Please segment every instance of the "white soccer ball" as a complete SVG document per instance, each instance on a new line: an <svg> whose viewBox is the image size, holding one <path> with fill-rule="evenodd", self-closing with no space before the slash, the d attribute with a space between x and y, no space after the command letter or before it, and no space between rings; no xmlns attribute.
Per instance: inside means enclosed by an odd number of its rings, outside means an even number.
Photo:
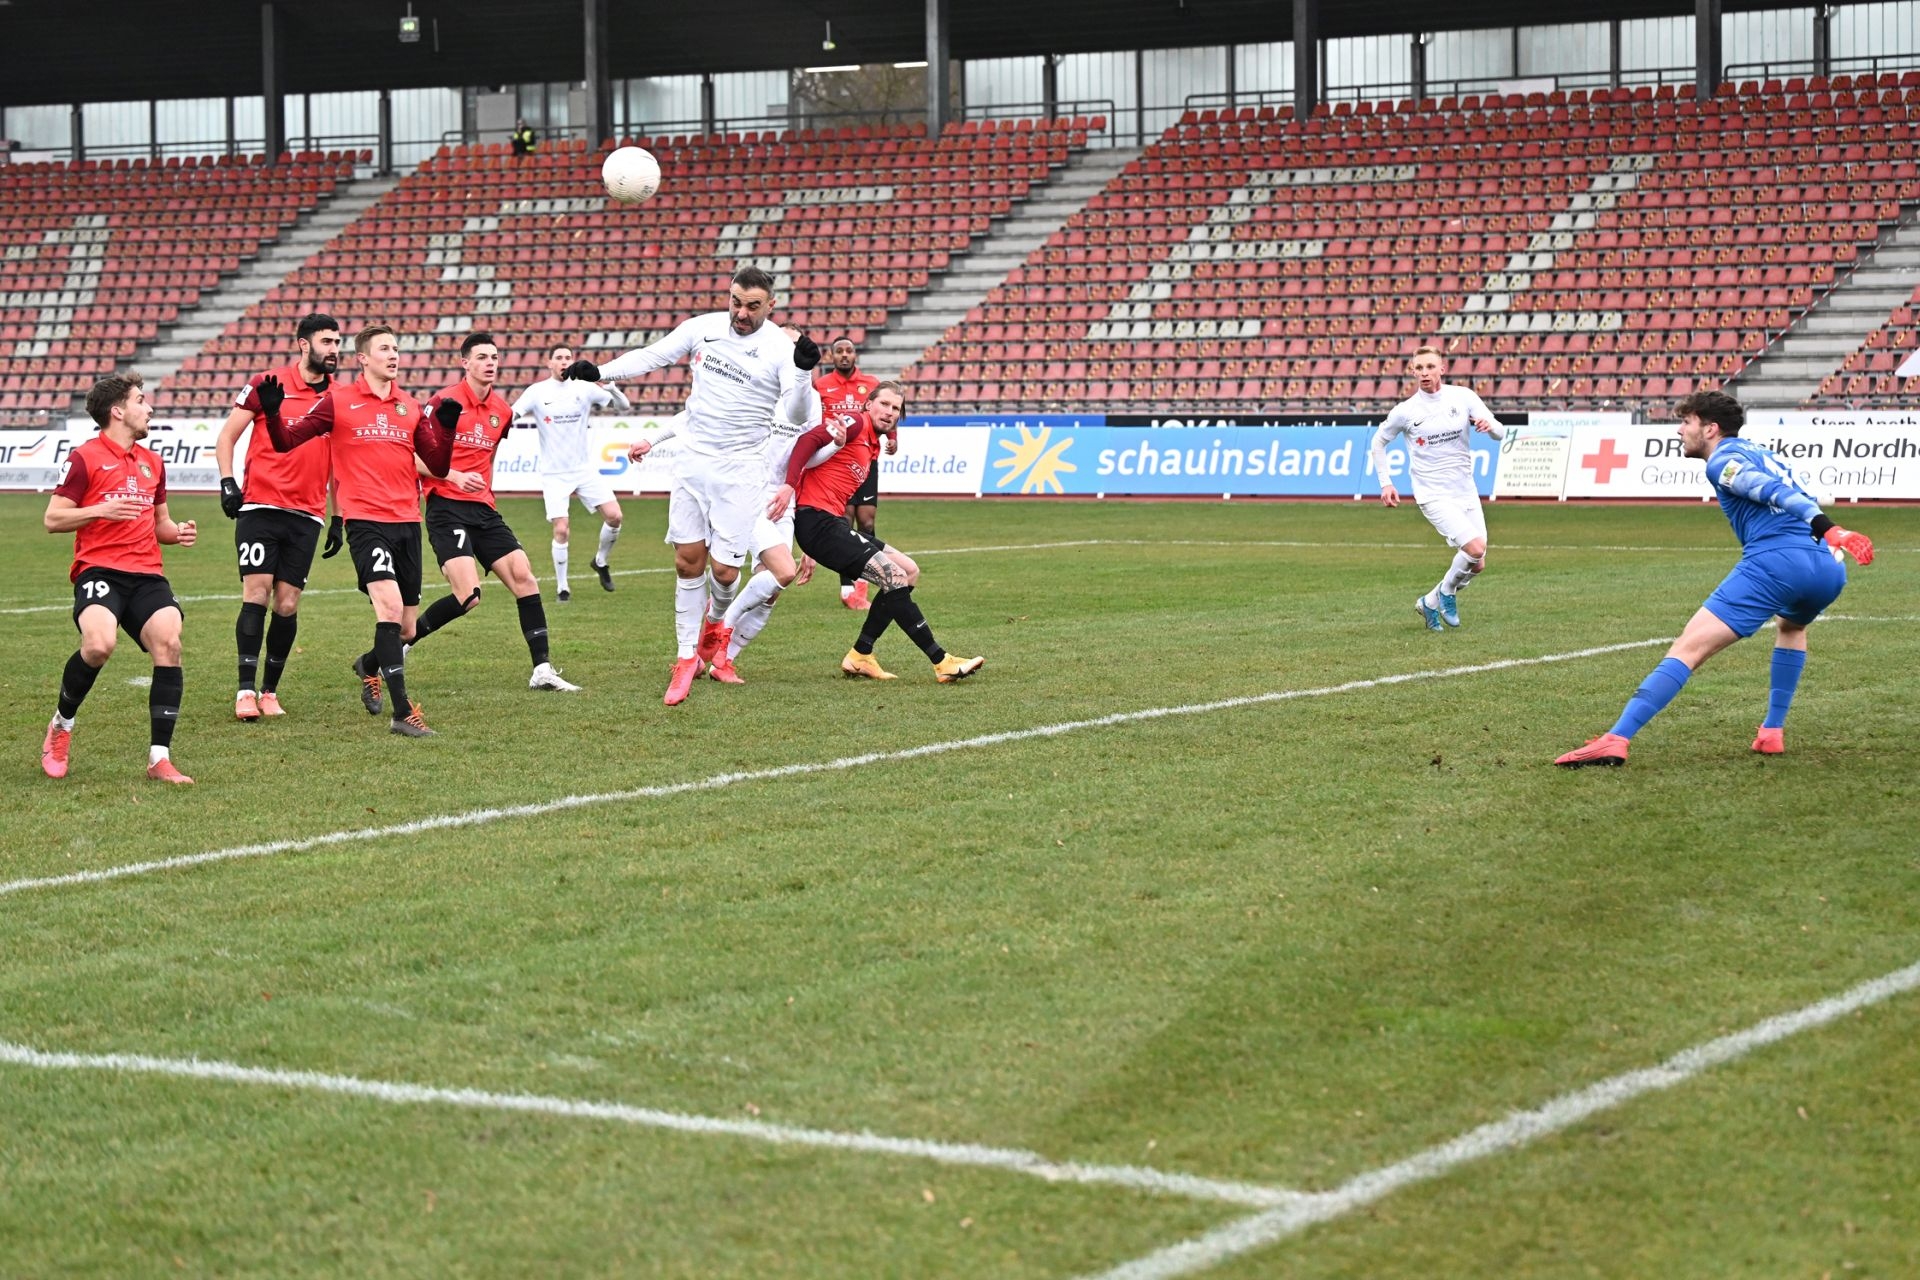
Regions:
<svg viewBox="0 0 1920 1280"><path fill-rule="evenodd" d="M616 200L631 203L645 202L655 194L660 184L661 172L655 157L645 149L635 146L625 146L612 151L603 162L602 172L603 182L609 195Z"/></svg>

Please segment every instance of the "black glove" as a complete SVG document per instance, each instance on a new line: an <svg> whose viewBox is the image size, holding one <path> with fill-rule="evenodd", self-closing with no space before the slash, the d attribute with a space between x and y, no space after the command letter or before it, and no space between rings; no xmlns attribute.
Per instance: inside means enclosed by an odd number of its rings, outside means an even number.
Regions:
<svg viewBox="0 0 1920 1280"><path fill-rule="evenodd" d="M231 477L224 477L220 483L220 504L222 512L230 519L235 519L240 514L244 499L240 485Z"/></svg>
<svg viewBox="0 0 1920 1280"><path fill-rule="evenodd" d="M562 374L563 380L579 380L591 382L600 382L601 375L597 365L587 359L576 359Z"/></svg>
<svg viewBox="0 0 1920 1280"><path fill-rule="evenodd" d="M335 514L329 521L322 554L322 559L334 557L342 548L344 537L343 518Z"/></svg>
<svg viewBox="0 0 1920 1280"><path fill-rule="evenodd" d="M434 408L433 415L437 423L443 428L449 431L456 431L462 410L458 402L451 399L443 399Z"/></svg>
<svg viewBox="0 0 1920 1280"><path fill-rule="evenodd" d="M285 390L274 375L270 374L264 377L256 389L257 399L262 412L270 415L277 413L285 398Z"/></svg>
<svg viewBox="0 0 1920 1280"><path fill-rule="evenodd" d="M821 351L817 343L809 336L803 333L795 342L793 360L796 367L804 371L812 371L821 361Z"/></svg>

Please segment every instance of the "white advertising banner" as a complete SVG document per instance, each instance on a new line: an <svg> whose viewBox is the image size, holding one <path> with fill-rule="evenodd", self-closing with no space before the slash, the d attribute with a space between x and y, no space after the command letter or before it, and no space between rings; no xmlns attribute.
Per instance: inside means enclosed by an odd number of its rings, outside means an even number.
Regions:
<svg viewBox="0 0 1920 1280"><path fill-rule="evenodd" d="M1912 427L1861 421L1865 414L1762 414L1744 428L1741 437L1769 449L1794 469L1800 484L1822 502L1886 499L1920 499L1920 438ZM1674 423L1597 425L1579 427L1573 432L1565 491L1567 498L1712 498L1701 460L1686 458ZM1773 422L1790 416L1800 421Z"/></svg>
<svg viewBox="0 0 1920 1280"><path fill-rule="evenodd" d="M1633 424L1625 414L1541 414L1511 431L1501 446L1493 493L1499 497L1537 497L1710 500L1702 462L1685 458L1673 423ZM1794 468L1801 484L1820 501L1920 500L1920 412L1754 412L1742 436L1770 449ZM881 461L881 492L896 495L977 495L988 488L990 426L902 426L900 453ZM0 429L0 490L46 491L61 482L71 450L95 434L90 420L37 430ZM591 422L589 457L617 492L639 495L669 492L676 442L669 439L640 464L628 461L627 448L657 419L607 417ZM216 492L219 482L214 447L217 423L158 421L146 442L167 464L169 489L178 492ZM537 433L518 427L507 437L495 459L495 491L515 495L539 493ZM244 436L236 457L244 461Z"/></svg>
<svg viewBox="0 0 1920 1280"><path fill-rule="evenodd" d="M1494 486L1494 497L1561 498L1564 493L1573 434L1577 428L1623 426L1630 423L1630 413L1567 413L1539 412L1530 414L1528 423L1509 426L1499 448L1499 465Z"/></svg>

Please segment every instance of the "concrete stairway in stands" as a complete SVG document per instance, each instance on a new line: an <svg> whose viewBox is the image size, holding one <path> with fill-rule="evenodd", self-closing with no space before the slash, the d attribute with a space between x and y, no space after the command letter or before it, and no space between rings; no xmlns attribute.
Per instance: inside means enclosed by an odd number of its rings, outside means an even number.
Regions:
<svg viewBox="0 0 1920 1280"><path fill-rule="evenodd" d="M1139 148L1114 148L1078 153L1040 189L1033 192L964 255L955 255L946 271L934 277L926 291L877 335L870 333L860 357L861 370L886 378L896 376L982 299L1131 161L1142 153ZM995 353L981 352L982 360L993 360Z"/></svg>
<svg viewBox="0 0 1920 1280"><path fill-rule="evenodd" d="M175 324L163 330L154 344L142 347L134 363L150 388L176 373L182 364L249 307L259 303L275 287L400 182L400 177L362 179L341 185L334 197L303 217L277 241L268 246L215 289L202 295L197 306L182 312ZM290 331L286 341L290 353L293 338Z"/></svg>
<svg viewBox="0 0 1920 1280"><path fill-rule="evenodd" d="M1798 408L1817 393L1823 378L1837 371L1846 357L1859 348L1867 335L1885 322L1893 309L1906 302L1920 280L1920 224L1911 213L1850 274L1804 315L1761 358L1746 368L1728 389L1747 406L1770 408Z"/></svg>

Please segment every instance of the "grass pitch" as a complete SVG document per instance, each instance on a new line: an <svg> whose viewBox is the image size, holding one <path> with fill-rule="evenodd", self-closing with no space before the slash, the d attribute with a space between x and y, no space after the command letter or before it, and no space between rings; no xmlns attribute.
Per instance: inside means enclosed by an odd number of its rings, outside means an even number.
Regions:
<svg viewBox="0 0 1920 1280"><path fill-rule="evenodd" d="M1746 750L1767 698L1764 634L1717 657L1637 740L1626 770L1559 772L1551 757L1606 728L1663 646L1143 720L90 883L0 893L0 1042L71 1054L128 1054L650 1107L695 1117L1029 1149L1051 1158L1322 1191L1499 1117L1920 960L1920 863L1913 823L1920 510L1849 512L1883 549L1818 628L1781 759ZM921 603L943 644L989 660L978 678L943 688L897 632L880 645L897 683L845 682L836 665L858 628L827 578L789 594L740 664L745 688L702 683L681 709L659 704L673 652L662 505L631 503L614 595L576 571L572 604L548 604L555 660L585 693L536 693L505 591L410 655L409 684L441 736L407 743L361 712L347 664L373 629L345 557L317 563L277 724L234 723L232 530L210 499L176 499L205 541L166 558L186 610L186 702L174 751L193 789L144 782L146 659L125 640L82 711L68 780L41 777L36 752L73 637L67 540L39 532L40 497L0 500L0 630L5 636L0 880L33 880L251 844L913 748L1073 721L1672 637L1738 555L1717 508L1492 507L1490 573L1462 598L1464 628L1429 635L1410 607L1447 559L1417 512L1328 505L885 502L880 534L922 557ZM10 1276L1072 1276L1097 1274L1251 1212L1242 1207L932 1162L565 1117L403 1104L261 1085L0 1064L0 1274ZM1905 996L1214 1269L1213 1276L1900 1276L1918 1273L1920 998ZM507 502L539 573L549 569L537 502Z"/></svg>

